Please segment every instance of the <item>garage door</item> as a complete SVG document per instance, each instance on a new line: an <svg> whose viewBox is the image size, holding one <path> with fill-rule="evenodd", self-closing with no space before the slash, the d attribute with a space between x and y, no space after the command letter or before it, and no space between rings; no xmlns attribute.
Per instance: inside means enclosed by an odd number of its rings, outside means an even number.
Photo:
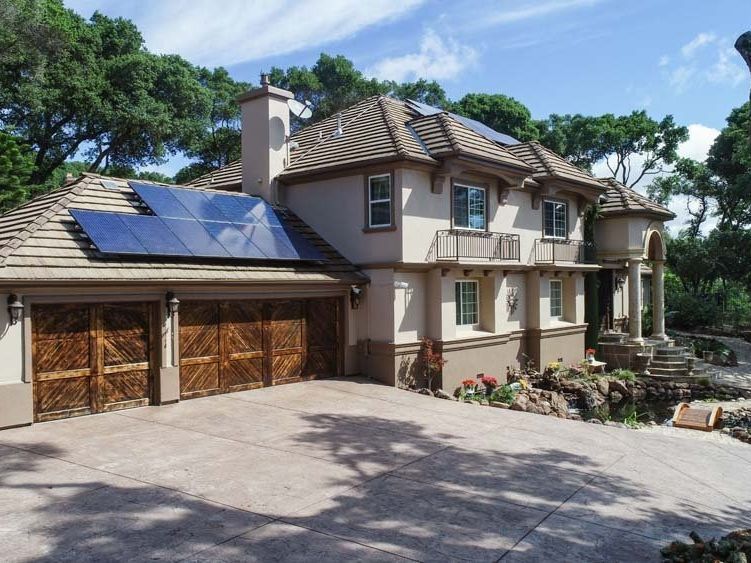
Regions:
<svg viewBox="0 0 751 563"><path fill-rule="evenodd" d="M153 368L156 364L154 356L156 347L153 341L158 332L153 330L155 307L152 303L109 304L35 305L32 309L32 353L35 421L41 421L121 409L149 404L153 389Z"/></svg>
<svg viewBox="0 0 751 563"><path fill-rule="evenodd" d="M181 302L179 315L180 335L181 398L190 398L335 375L339 374L339 300L333 298L312 300L236 301L216 302L200 301Z"/></svg>

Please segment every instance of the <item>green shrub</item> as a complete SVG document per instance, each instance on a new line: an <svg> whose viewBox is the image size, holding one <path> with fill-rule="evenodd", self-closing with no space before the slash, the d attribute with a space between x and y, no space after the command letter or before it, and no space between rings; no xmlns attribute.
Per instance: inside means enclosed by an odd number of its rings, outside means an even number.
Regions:
<svg viewBox="0 0 751 563"><path fill-rule="evenodd" d="M711 326L716 324L719 319L720 313L716 304L698 297L686 293L674 296L669 317L672 325L678 328L687 329L695 329L704 326Z"/></svg>
<svg viewBox="0 0 751 563"><path fill-rule="evenodd" d="M516 395L516 392L509 383L498 387L494 390L489 399L494 402L512 403Z"/></svg>
<svg viewBox="0 0 751 563"><path fill-rule="evenodd" d="M619 368L614 370L610 374L610 376L616 379L626 381L636 381L636 374L632 371L628 369L623 369Z"/></svg>

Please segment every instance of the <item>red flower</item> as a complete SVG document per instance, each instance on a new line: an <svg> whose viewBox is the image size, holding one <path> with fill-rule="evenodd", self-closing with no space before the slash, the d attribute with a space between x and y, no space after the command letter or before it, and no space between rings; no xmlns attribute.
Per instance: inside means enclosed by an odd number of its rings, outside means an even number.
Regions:
<svg viewBox="0 0 751 563"><path fill-rule="evenodd" d="M483 376L481 379L482 384L487 387L497 387L498 383L496 378L492 376Z"/></svg>
<svg viewBox="0 0 751 563"><path fill-rule="evenodd" d="M473 379L466 379L461 382L462 386L467 387L472 387L476 386L476 381Z"/></svg>
<svg viewBox="0 0 751 563"><path fill-rule="evenodd" d="M592 348L588 348L587 350L586 348L585 355L587 356L592 355L593 357L596 353L596 350Z"/></svg>

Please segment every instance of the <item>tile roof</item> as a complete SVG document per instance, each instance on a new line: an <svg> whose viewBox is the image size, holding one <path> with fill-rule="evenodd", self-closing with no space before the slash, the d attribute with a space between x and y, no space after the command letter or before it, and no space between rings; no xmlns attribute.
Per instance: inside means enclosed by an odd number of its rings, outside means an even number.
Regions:
<svg viewBox="0 0 751 563"><path fill-rule="evenodd" d="M555 178L586 185L595 188L602 189L602 185L596 178L565 160L565 159L536 141L507 146L506 149L532 166L535 171L533 178L538 179Z"/></svg>
<svg viewBox="0 0 751 563"><path fill-rule="evenodd" d="M93 248L87 236L78 227L68 211L73 208L124 213L143 213L143 209L135 205L137 197L125 180L86 174L70 185L35 199L0 217L0 280L58 281L67 280L99 281L176 281L237 282L323 282L362 283L368 279L287 208L276 208L287 223L310 241L328 260L324 263L289 263L183 260L166 257L122 257L104 254Z"/></svg>
<svg viewBox="0 0 751 563"><path fill-rule="evenodd" d="M531 172L531 166L494 141L472 129L460 120L445 111L423 117L408 103L385 96L375 96L365 99L341 112L342 135L335 135L340 118L335 115L304 128L290 137L299 146L290 152L290 164L279 177L284 179L341 167L364 165L374 162L406 160L435 165L439 164L437 159L460 154ZM190 182L189 186L210 187L215 189L240 190L242 181L242 164L239 160Z"/></svg>
<svg viewBox="0 0 751 563"><path fill-rule="evenodd" d="M601 178L600 180L607 188L605 201L601 203L600 215L604 217L622 215L646 215L668 220L675 218L675 214L665 207L642 195L612 178Z"/></svg>

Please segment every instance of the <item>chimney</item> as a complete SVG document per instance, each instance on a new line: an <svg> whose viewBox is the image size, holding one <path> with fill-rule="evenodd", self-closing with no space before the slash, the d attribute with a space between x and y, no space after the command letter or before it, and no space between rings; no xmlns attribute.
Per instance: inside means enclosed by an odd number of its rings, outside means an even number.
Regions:
<svg viewBox="0 0 751 563"><path fill-rule="evenodd" d="M242 191L248 194L262 196L267 202L276 203L276 177L287 166L290 123L287 101L294 97L291 92L270 85L268 74L261 74L261 86L240 96L237 100L241 107L242 123L241 139L242 183Z"/></svg>

